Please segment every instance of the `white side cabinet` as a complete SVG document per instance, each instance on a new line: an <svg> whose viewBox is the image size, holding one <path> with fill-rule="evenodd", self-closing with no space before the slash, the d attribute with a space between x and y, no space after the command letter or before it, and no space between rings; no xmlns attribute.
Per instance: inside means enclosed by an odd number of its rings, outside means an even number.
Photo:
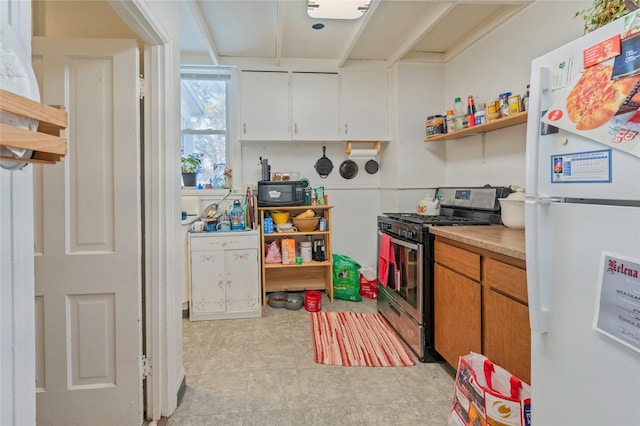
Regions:
<svg viewBox="0 0 640 426"><path fill-rule="evenodd" d="M340 130L341 138L345 140L383 141L389 139L389 113L388 76L386 71L345 71L340 74Z"/></svg>
<svg viewBox="0 0 640 426"><path fill-rule="evenodd" d="M232 232L189 233L189 245L191 277L190 317L191 321L221 319L261 317L261 292L259 246L259 234L257 230Z"/></svg>
<svg viewBox="0 0 640 426"><path fill-rule="evenodd" d="M241 102L240 107L241 111L239 135L239 139L250 140L291 140L290 115L290 99L289 72L265 72L243 71L240 74L240 95Z"/></svg>

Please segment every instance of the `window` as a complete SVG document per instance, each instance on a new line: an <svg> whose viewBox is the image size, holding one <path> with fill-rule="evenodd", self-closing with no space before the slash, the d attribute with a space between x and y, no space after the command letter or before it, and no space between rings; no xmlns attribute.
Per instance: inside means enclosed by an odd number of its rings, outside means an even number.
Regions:
<svg viewBox="0 0 640 426"><path fill-rule="evenodd" d="M201 184L204 188L221 188L225 180L225 169L229 167L228 130L228 105L230 97L230 81L231 73L229 69L214 67L206 69L201 68L193 69L183 67L181 75L181 153L183 157L195 153L202 155L202 165L197 172L197 185Z"/></svg>

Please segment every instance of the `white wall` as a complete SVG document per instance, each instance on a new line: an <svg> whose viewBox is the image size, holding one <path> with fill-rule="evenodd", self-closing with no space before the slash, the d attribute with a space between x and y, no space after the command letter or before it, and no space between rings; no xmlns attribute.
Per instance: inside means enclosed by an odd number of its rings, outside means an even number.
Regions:
<svg viewBox="0 0 640 426"><path fill-rule="evenodd" d="M523 94L529 81L531 60L582 35L583 31L583 18L573 16L590 5L592 1L537 1L447 63L445 84L446 100L443 109L451 109L455 96L461 96L464 103L468 95L473 95L477 106L486 100L506 91ZM525 124L486 134L484 160L481 135L454 141L440 142L446 145L446 185L467 185L471 183L501 185L516 184L524 187L525 179Z"/></svg>

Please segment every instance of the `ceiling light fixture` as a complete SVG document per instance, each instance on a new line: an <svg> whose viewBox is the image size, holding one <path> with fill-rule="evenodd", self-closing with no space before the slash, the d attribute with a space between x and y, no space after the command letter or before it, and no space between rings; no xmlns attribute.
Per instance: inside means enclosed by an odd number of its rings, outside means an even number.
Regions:
<svg viewBox="0 0 640 426"><path fill-rule="evenodd" d="M307 12L310 17L318 19L344 19L351 20L360 18L369 8L372 0L307 0Z"/></svg>

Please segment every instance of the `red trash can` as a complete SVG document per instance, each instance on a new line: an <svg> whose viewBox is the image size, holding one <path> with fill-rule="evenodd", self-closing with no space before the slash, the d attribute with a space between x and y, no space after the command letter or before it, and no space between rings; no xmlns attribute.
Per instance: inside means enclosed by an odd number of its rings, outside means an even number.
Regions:
<svg viewBox="0 0 640 426"><path fill-rule="evenodd" d="M309 312L317 312L321 310L321 304L322 294L318 291L314 290L310 290L305 292L305 309Z"/></svg>

